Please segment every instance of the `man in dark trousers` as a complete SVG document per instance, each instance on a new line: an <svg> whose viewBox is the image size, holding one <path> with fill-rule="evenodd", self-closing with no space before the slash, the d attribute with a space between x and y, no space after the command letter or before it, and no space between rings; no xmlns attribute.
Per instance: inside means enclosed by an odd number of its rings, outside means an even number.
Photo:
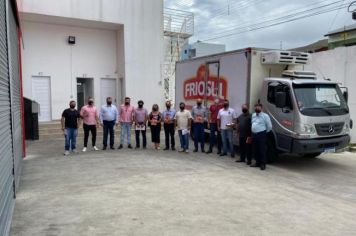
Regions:
<svg viewBox="0 0 356 236"><path fill-rule="evenodd" d="M271 131L272 129L272 124L269 115L263 112L262 111L262 104L256 104L255 107L255 113L253 113L252 118L252 123L251 127L252 133L252 138L254 154L254 157L256 161L255 165L251 165L251 167L260 167L261 170L265 170L267 161L267 133Z"/></svg>
<svg viewBox="0 0 356 236"><path fill-rule="evenodd" d="M208 154L213 152L213 147L214 149L215 144L217 144L218 151L217 153L218 155L221 154L221 145L222 147L221 140L221 136L219 131L218 130L217 117L219 112L223 107L220 103L219 105L219 100L217 97L214 101L214 104L211 105L209 109L209 117L208 121L209 125L210 135L209 139L210 143L209 149L206 153Z"/></svg>
<svg viewBox="0 0 356 236"><path fill-rule="evenodd" d="M242 113L237 119L238 123L239 143L240 155L240 159L236 160L236 162L245 162L247 158L247 165L251 165L251 154L252 149L251 144L251 114L248 109L248 107L245 103L243 106L242 104Z"/></svg>
<svg viewBox="0 0 356 236"><path fill-rule="evenodd" d="M206 107L202 105L202 99L198 98L200 99L197 99L197 105L193 107L192 111L192 115L194 122L193 128L194 138L194 144L195 148L193 152L198 152L198 146L200 142L201 150L204 154L205 152L204 147L205 141L204 124L207 120L207 111Z"/></svg>
<svg viewBox="0 0 356 236"><path fill-rule="evenodd" d="M176 150L175 147L175 137L174 139L175 130L174 119L176 112L171 106L171 102L167 100L166 105L166 110L164 111L163 112L162 116L164 124L165 142L165 149L163 150L169 150L170 146L170 140L171 142L171 148L174 152Z"/></svg>
<svg viewBox="0 0 356 236"><path fill-rule="evenodd" d="M102 105L99 116L101 126L103 127L103 150L106 150L107 146L107 143L108 135L110 135L110 149L114 149L115 132L114 129L115 125L118 125L118 120L117 122L118 116L118 111L116 106L112 104L112 99L111 97L107 97L106 101L106 105Z"/></svg>

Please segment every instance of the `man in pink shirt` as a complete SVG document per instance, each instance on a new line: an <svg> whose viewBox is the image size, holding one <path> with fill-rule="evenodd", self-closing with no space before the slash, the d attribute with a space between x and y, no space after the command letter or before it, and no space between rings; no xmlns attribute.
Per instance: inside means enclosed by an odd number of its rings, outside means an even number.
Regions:
<svg viewBox="0 0 356 236"><path fill-rule="evenodd" d="M96 147L96 144L97 126L99 126L99 122L98 113L96 107L95 107L93 98L89 97L88 100L88 105L86 105L81 108L80 115L81 116L83 120L84 138L84 147L82 151L85 152L87 151L87 147L89 135L89 132L91 132L92 138L92 145L94 150L96 151L100 150Z"/></svg>
<svg viewBox="0 0 356 236"><path fill-rule="evenodd" d="M131 98L127 97L125 99L125 103L120 106L119 113L119 120L121 127L120 145L117 149L122 149L124 144L125 134L127 138L128 149L132 149L131 142L131 129L134 118L134 107L130 105L130 99Z"/></svg>

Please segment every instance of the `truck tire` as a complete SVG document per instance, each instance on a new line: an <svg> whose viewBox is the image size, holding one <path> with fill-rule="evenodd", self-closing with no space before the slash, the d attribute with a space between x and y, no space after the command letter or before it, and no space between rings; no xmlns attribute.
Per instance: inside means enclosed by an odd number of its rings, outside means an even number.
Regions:
<svg viewBox="0 0 356 236"><path fill-rule="evenodd" d="M303 156L307 158L314 158L318 157L321 153L319 152L317 153L312 153L304 154Z"/></svg>
<svg viewBox="0 0 356 236"><path fill-rule="evenodd" d="M279 157L279 152L276 147L276 143L272 132L271 132L267 134L267 161L268 163L272 163L278 159Z"/></svg>

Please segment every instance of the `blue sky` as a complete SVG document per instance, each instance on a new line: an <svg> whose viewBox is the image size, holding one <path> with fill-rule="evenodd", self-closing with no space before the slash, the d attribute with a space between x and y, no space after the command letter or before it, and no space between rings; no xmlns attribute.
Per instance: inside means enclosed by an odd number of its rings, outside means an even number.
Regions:
<svg viewBox="0 0 356 236"><path fill-rule="evenodd" d="M165 7L193 12L195 19L195 32L190 41L194 42L198 40L214 43L221 43L226 45L228 50L237 49L247 47L280 48L287 49L307 45L323 38L326 33L336 28L342 27L345 25L356 24L356 20L352 20L351 13L347 12L347 6L352 0L337 1L333 0L224 0L164 0ZM344 8L310 17L304 17L308 14L321 13L325 11L331 10L338 7ZM290 21L294 16L302 19L269 27L265 27L283 21ZM256 28L264 28L246 32L244 32Z"/></svg>

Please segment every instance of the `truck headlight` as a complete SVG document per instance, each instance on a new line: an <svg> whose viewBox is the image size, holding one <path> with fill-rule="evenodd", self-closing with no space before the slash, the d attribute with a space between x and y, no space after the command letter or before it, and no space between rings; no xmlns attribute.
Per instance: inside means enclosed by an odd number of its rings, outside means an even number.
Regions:
<svg viewBox="0 0 356 236"><path fill-rule="evenodd" d="M311 135L316 134L316 131L314 125L306 124L300 124L299 131L300 134L305 135L305 134L307 135Z"/></svg>
<svg viewBox="0 0 356 236"><path fill-rule="evenodd" d="M350 127L348 123L345 123L343 128L343 132L345 133L349 133L350 129Z"/></svg>

